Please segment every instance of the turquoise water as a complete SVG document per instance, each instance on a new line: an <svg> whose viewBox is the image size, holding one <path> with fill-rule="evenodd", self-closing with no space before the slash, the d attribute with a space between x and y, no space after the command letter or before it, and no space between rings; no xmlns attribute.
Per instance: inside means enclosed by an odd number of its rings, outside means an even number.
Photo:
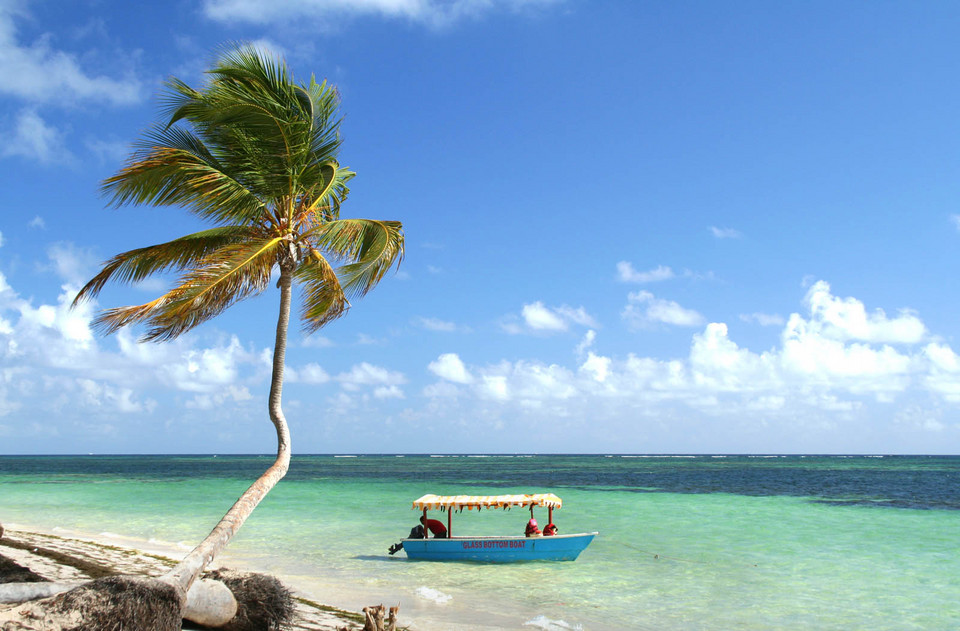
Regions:
<svg viewBox="0 0 960 631"><path fill-rule="evenodd" d="M960 523L960 457L627 457L579 456L491 457L296 456L287 478L266 498L225 553L224 563L278 573L310 599L354 609L381 602L401 604L401 622L415 629L543 628L548 629L960 629L960 563L955 554ZM270 464L270 457L89 457L0 457L0 523L96 534L112 533L137 540L178 544L185 550L200 540L255 476ZM425 493L469 493L556 492L565 504L554 516L562 532L600 530L600 535L576 562L500 566L412 562L385 554L417 521L409 502ZM528 514L522 510L456 514L453 529L460 534L521 533Z"/></svg>

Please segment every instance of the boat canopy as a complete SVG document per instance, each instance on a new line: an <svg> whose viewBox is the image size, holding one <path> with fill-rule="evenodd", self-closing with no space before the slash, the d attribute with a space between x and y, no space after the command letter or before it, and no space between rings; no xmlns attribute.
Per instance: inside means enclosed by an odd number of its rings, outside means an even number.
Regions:
<svg viewBox="0 0 960 631"><path fill-rule="evenodd" d="M551 493L545 494L523 494L484 496L461 495L453 496L441 496L430 494L425 495L413 502L412 508L421 510L436 509L442 509L461 510L465 507L469 510L485 508L507 508L515 506L527 507L532 506L543 506L551 508L562 508L562 499Z"/></svg>

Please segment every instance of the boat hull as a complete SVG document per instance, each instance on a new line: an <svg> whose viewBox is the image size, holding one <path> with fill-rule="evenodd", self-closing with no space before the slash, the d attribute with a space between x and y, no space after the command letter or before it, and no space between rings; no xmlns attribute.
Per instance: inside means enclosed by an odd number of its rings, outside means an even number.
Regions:
<svg viewBox="0 0 960 631"><path fill-rule="evenodd" d="M562 535L529 537L518 536L486 537L455 537L443 539L403 539L403 548L409 559L416 560L497 563L533 561L573 561L590 543L598 533L594 532Z"/></svg>

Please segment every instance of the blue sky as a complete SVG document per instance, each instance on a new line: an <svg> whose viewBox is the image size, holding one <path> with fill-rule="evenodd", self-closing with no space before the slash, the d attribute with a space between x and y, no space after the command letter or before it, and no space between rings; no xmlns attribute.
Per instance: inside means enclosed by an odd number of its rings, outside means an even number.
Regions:
<svg viewBox="0 0 960 631"><path fill-rule="evenodd" d="M960 442L960 313L956 280L960 265L960 49L955 42L960 6L954 3L718 2L587 2L580 0L303 0L267 3L251 0L153 2L0 0L0 180L3 192L0 249L0 453L269 453L276 447L265 408L278 295L268 291L170 344L137 344L137 330L101 339L88 326L96 308L146 302L163 290L163 280L107 290L94 305L70 312L68 302L103 260L118 252L174 238L202 227L179 208L106 208L97 186L121 166L131 143L158 117L156 95L169 75L199 85L218 45L245 40L283 56L298 78L327 78L341 90L344 114L342 162L358 172L342 215L402 220L408 247L403 265L343 318L307 339L292 328L284 397L295 453L421 452L726 453L957 453Z"/></svg>

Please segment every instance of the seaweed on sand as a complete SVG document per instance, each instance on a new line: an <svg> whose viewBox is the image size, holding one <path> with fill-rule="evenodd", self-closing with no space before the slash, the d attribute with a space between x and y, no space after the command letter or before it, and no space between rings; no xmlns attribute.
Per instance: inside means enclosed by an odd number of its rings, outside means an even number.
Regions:
<svg viewBox="0 0 960 631"><path fill-rule="evenodd" d="M53 598L46 607L49 612L61 616L67 621L76 620L75 625L61 623L63 631L123 631L131 629L149 629L157 631L172 631L181 629L181 602L174 587L158 580L129 576L112 576L95 580Z"/></svg>
<svg viewBox="0 0 960 631"><path fill-rule="evenodd" d="M17 563L0 554L0 583L48 582L48 579Z"/></svg>

